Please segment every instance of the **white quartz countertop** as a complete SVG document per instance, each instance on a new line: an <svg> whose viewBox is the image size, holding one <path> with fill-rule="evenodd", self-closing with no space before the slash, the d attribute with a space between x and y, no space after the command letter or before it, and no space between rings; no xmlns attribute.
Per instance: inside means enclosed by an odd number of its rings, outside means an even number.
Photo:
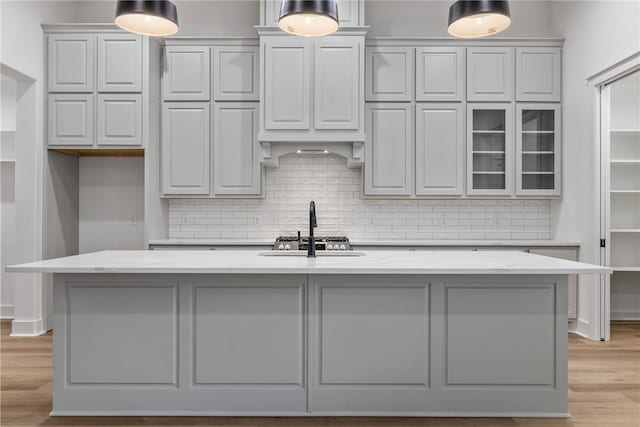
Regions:
<svg viewBox="0 0 640 427"><path fill-rule="evenodd" d="M253 250L182 251L178 250L156 251L105 251L35 262L7 267L7 272L76 273L88 273L191 274L403 274L601 274L610 273L611 269L599 266L520 252L508 251L371 251L362 256L320 256L316 258L307 258L303 256L264 256Z"/></svg>
<svg viewBox="0 0 640 427"><path fill-rule="evenodd" d="M543 240L366 240L350 239L351 246L396 246L401 247L405 246L418 247L466 247L470 246L487 247L494 247L498 246L511 247L579 247L581 243L573 241ZM275 239L258 239L254 240L242 239L157 239L155 240L150 240L149 244L153 246L199 246L272 246Z"/></svg>

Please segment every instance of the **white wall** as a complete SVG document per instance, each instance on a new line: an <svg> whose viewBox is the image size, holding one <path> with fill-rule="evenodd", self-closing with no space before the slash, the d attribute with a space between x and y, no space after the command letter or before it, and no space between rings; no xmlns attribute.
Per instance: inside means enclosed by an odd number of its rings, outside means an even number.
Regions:
<svg viewBox="0 0 640 427"><path fill-rule="evenodd" d="M144 249L144 159L140 157L81 157L79 161L79 254L114 248L125 249Z"/></svg>
<svg viewBox="0 0 640 427"><path fill-rule="evenodd" d="M587 262L599 262L599 224L597 220L597 206L599 195L599 183L595 171L598 167L596 155L596 136L594 131L595 109L586 79L590 76L640 50L640 2L634 1L553 1L551 7L552 25L558 33L564 35L565 41L563 52L563 132L564 155L563 173L564 183L563 200L554 204L555 238L581 241L581 260ZM578 331L593 338L598 338L596 308L597 276L582 276L580 280L578 312Z"/></svg>

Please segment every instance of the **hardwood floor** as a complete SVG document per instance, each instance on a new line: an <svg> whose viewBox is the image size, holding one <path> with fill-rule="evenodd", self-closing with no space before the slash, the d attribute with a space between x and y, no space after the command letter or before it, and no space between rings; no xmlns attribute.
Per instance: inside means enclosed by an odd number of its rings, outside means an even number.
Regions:
<svg viewBox="0 0 640 427"><path fill-rule="evenodd" d="M0 325L1 338L0 365L0 425L4 427L17 426L227 426L254 427L301 427L305 426L340 427L451 427L455 426L474 427L640 427L640 323L617 323L612 326L612 341L607 343L593 342L573 335L569 336L569 394L571 419L508 419L376 418L216 418L192 417L48 417L51 406L52 333L36 338L10 338L10 321L2 321Z"/></svg>

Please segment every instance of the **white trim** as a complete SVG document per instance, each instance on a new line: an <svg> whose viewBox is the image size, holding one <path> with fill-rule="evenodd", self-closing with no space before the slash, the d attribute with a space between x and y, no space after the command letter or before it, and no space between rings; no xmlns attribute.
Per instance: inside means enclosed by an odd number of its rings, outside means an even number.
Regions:
<svg viewBox="0 0 640 427"><path fill-rule="evenodd" d="M14 317L14 306L13 304L7 305L0 305L0 319L13 319Z"/></svg>
<svg viewBox="0 0 640 427"><path fill-rule="evenodd" d="M598 338L594 336L591 330L592 329L589 322L583 319L578 319L572 323L576 326L568 332L573 333L582 337L597 342Z"/></svg>
<svg viewBox="0 0 640 427"><path fill-rule="evenodd" d="M608 84L633 72L640 69L640 51L638 51L633 54L623 59L593 75L587 78L587 81L594 86L600 86Z"/></svg>
<svg viewBox="0 0 640 427"><path fill-rule="evenodd" d="M494 38L472 39L460 39L448 37L368 37L366 40L366 46L390 46L413 47L423 47L434 46L443 47L450 46L473 47L491 46L496 47L562 47L564 44L564 38Z"/></svg>
<svg viewBox="0 0 640 427"><path fill-rule="evenodd" d="M640 320L640 311L612 311L610 317L612 321L636 321Z"/></svg>
<svg viewBox="0 0 640 427"><path fill-rule="evenodd" d="M44 329L44 324L42 319L35 320L12 320L12 331L10 336L15 337L28 337L39 336L45 334L46 332Z"/></svg>

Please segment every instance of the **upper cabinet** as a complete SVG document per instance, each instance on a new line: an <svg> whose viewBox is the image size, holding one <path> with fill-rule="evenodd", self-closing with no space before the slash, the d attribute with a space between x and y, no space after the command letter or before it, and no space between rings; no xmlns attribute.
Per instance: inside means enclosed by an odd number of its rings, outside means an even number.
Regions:
<svg viewBox="0 0 640 427"><path fill-rule="evenodd" d="M465 83L466 67L465 48L451 47L427 47L427 48L416 48L416 101L461 101L465 99Z"/></svg>
<svg viewBox="0 0 640 427"><path fill-rule="evenodd" d="M368 47L366 51L365 74L366 89L365 93L366 101L409 101L412 99L414 74L414 48L404 47Z"/></svg>
<svg viewBox="0 0 640 427"><path fill-rule="evenodd" d="M516 101L559 102L561 98L561 48L549 47L527 47L523 48L516 48Z"/></svg>
<svg viewBox="0 0 640 427"><path fill-rule="evenodd" d="M213 62L212 70L213 88L213 97L215 101L255 101L259 100L259 82L258 78L259 62L259 50L257 46L214 46L212 50Z"/></svg>
<svg viewBox="0 0 640 427"><path fill-rule="evenodd" d="M364 47L364 36L346 35L330 36L314 39L292 36L275 35L261 37L262 56L261 115L259 141L364 141L364 80L363 75Z"/></svg>
<svg viewBox="0 0 640 427"><path fill-rule="evenodd" d="M514 61L514 49L506 47L469 47L467 50L467 101L478 102L491 102L495 101L506 102L513 100L515 66Z"/></svg>
<svg viewBox="0 0 640 427"><path fill-rule="evenodd" d="M164 51L163 70L163 97L165 101L208 101L210 98L210 48L207 46L167 46Z"/></svg>
<svg viewBox="0 0 640 427"><path fill-rule="evenodd" d="M338 14L339 22L341 27L355 27L364 26L364 8L365 0L336 0L338 8ZM268 27L277 27L282 3L282 0L261 0L261 24Z"/></svg>
<svg viewBox="0 0 640 427"><path fill-rule="evenodd" d="M98 36L98 57L97 61L98 69L98 92L142 92L142 41L140 37L132 34L111 34Z"/></svg>
<svg viewBox="0 0 640 427"><path fill-rule="evenodd" d="M57 34L48 36L48 58L47 79L49 92L94 92L95 49L96 40L94 35L76 34Z"/></svg>

